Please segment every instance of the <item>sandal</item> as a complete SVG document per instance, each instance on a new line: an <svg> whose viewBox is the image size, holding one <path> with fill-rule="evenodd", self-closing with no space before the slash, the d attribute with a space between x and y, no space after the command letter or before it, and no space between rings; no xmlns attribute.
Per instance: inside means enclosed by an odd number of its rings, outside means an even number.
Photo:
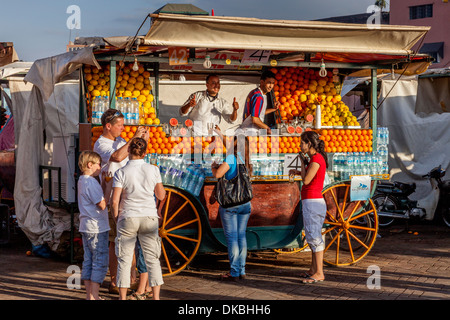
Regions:
<svg viewBox="0 0 450 320"><path fill-rule="evenodd" d="M318 282L322 282L326 279L315 279L311 277L310 277L303 279L301 282L304 284L313 284Z"/></svg>
<svg viewBox="0 0 450 320"><path fill-rule="evenodd" d="M234 277L230 275L232 274L228 273L226 273L221 275L221 280L232 281L236 282L239 281L239 277Z"/></svg>
<svg viewBox="0 0 450 320"><path fill-rule="evenodd" d="M307 272L302 272L299 277L303 279L306 279L311 277L312 275Z"/></svg>
<svg viewBox="0 0 450 320"><path fill-rule="evenodd" d="M137 294L135 291L134 293L128 296L127 299L128 300L146 300L147 296L146 297L146 293L141 294Z"/></svg>

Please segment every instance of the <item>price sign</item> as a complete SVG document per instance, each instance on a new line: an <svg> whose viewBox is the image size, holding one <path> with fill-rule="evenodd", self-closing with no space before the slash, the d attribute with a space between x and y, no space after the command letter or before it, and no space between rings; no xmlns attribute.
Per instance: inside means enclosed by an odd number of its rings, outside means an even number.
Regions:
<svg viewBox="0 0 450 320"><path fill-rule="evenodd" d="M270 50L245 50L244 55L241 61L241 63L252 63L259 62L264 63L268 62L271 52Z"/></svg>
<svg viewBox="0 0 450 320"><path fill-rule="evenodd" d="M284 166L283 175L289 175L289 170L294 169L300 171L301 171L301 160L299 155L297 154L285 154L284 161Z"/></svg>
<svg viewBox="0 0 450 320"><path fill-rule="evenodd" d="M188 62L188 49L184 47L170 47L168 48L169 58L169 65L180 65L187 64Z"/></svg>

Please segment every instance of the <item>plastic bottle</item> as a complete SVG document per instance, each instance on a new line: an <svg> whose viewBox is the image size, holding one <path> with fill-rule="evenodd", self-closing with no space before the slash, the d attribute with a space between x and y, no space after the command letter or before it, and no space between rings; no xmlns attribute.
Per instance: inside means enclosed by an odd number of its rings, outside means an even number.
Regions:
<svg viewBox="0 0 450 320"><path fill-rule="evenodd" d="M139 124L139 103L137 99L138 98L133 98L132 101L132 124L137 125Z"/></svg>
<svg viewBox="0 0 450 320"><path fill-rule="evenodd" d="M355 170L355 154L351 152L347 158L347 165L344 171L344 179L346 180L350 178L350 175L353 175Z"/></svg>
<svg viewBox="0 0 450 320"><path fill-rule="evenodd" d="M97 115L99 100L99 96L97 96L93 99L92 106L92 116L91 120L92 124L98 124L98 119Z"/></svg>
<svg viewBox="0 0 450 320"><path fill-rule="evenodd" d="M131 116L130 111L130 101L128 97L126 97L123 102L122 106L122 110L121 111L124 116L124 124L126 125L130 125L130 120Z"/></svg>
<svg viewBox="0 0 450 320"><path fill-rule="evenodd" d="M121 97L120 96L117 100L116 105L116 109L121 112L123 113L123 98Z"/></svg>
<svg viewBox="0 0 450 320"><path fill-rule="evenodd" d="M192 165L188 165L186 168L186 170L184 172L184 177L181 184L181 188L188 191L188 189L189 185L192 180L193 176L192 175Z"/></svg>
<svg viewBox="0 0 450 320"><path fill-rule="evenodd" d="M322 120L321 113L321 105L319 104L317 105L316 106L315 123L315 128L317 129L321 129L321 118Z"/></svg>
<svg viewBox="0 0 450 320"><path fill-rule="evenodd" d="M202 168L198 168L198 179L193 193L195 196L199 196L204 183L205 175L204 171Z"/></svg>

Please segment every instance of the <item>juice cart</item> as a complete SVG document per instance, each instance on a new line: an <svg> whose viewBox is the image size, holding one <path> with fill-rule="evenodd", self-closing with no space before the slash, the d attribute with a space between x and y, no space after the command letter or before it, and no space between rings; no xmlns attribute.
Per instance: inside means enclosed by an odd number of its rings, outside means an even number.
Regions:
<svg viewBox="0 0 450 320"><path fill-rule="evenodd" d="M126 128L121 137L130 139L139 124L150 128L147 161L159 166L167 195L158 205L162 243L162 265L165 276L176 274L185 268L197 254L226 251L226 243L214 195L215 180L209 171L212 161L221 161L226 153L226 144L211 144L212 136L195 136L190 122L180 123L175 120L161 122L159 115L159 81L165 76L203 77L211 71L225 77L233 75L245 78L246 74L254 76L267 68L274 72L277 80L272 97L282 103L276 117L273 135L251 137L250 145L251 159L254 167L252 211L247 230L248 250L297 251L306 246L302 236L303 223L300 197L301 181L297 176L291 183L287 171L299 167L296 157L300 149L300 133L305 130L316 130L324 141L329 155L328 181L323 193L327 206L327 215L323 229L326 246L323 260L330 265L341 266L356 263L369 253L375 242L378 228L378 216L370 196L363 200L352 200L351 180L355 176L370 176L370 191L374 191L377 180L390 178L382 151L387 146L379 143L380 133L377 127L377 71L407 72L429 62L427 56L411 55L410 48L426 32L420 28L389 26L373 32L365 26L297 21L281 21L226 17L204 17L159 14L151 15L152 26L146 36L129 39L125 50L110 46L99 48L94 55L103 68L85 67L82 73L80 111L80 122L88 123L79 138L91 147L101 133L99 115L105 107L119 108L125 115ZM368 76L370 108L370 128L362 128L341 98L340 91L344 77L357 71Z"/></svg>

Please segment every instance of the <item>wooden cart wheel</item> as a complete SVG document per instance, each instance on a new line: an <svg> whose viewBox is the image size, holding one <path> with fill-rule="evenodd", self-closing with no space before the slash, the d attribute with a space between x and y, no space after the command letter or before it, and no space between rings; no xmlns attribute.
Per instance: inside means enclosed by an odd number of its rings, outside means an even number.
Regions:
<svg viewBox="0 0 450 320"><path fill-rule="evenodd" d="M165 187L166 193L166 198L158 203L158 211L160 218L159 234L161 238L161 248L162 254L161 265L163 272L163 276L175 275L184 269L194 258L200 246L202 235L202 229L200 216L194 203L186 193L180 190L170 187Z"/></svg>
<svg viewBox="0 0 450 320"><path fill-rule="evenodd" d="M325 230L322 233L325 239L324 262L329 265L339 266L350 265L355 263L362 259L371 249L376 239L378 228L378 218L375 205L370 198L368 201L350 201L350 184L339 184L328 188L323 193L327 206L327 212L324 225Z"/></svg>

